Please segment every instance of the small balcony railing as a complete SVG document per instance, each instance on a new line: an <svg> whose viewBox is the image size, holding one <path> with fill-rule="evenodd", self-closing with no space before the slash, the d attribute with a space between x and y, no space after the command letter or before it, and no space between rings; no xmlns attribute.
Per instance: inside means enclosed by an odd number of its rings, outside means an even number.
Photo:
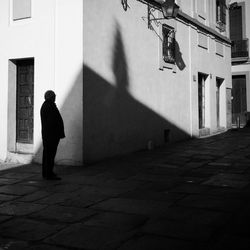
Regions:
<svg viewBox="0 0 250 250"><path fill-rule="evenodd" d="M249 50L248 39L245 39L241 40L233 40L232 43L232 52L231 50L232 55L232 59L241 58L248 58L249 56Z"/></svg>

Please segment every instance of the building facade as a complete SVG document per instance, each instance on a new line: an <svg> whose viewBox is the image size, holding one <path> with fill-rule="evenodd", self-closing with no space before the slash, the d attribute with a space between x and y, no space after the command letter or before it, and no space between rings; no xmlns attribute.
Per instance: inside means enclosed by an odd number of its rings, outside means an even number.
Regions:
<svg viewBox="0 0 250 250"><path fill-rule="evenodd" d="M60 110L65 123L66 138L60 142L55 163L79 165L130 152L162 145L173 141L213 134L231 128L231 46L229 38L228 15L228 0L196 0L174 1L181 8L175 19L164 19L159 1L130 0L126 1L84 0L1 0L0 5L1 16L0 27L2 38L0 42L0 74L1 78L0 105L1 122L0 127L0 160L41 161L42 150L41 139L40 110L43 100L43 94L49 88L57 93L57 105Z"/></svg>
<svg viewBox="0 0 250 250"><path fill-rule="evenodd" d="M229 11L230 15L230 38L232 41L232 118L232 122L234 127L245 126L247 121L250 117L249 115L250 109L250 71L249 48L249 39L250 35L249 24L250 5L249 1L243 1L231 1Z"/></svg>
<svg viewBox="0 0 250 250"><path fill-rule="evenodd" d="M64 120L66 137L60 144L56 160L59 164L82 164L82 158L82 86L83 40L83 0L77 0L72 1L64 0L2 0L0 4L1 17L0 22L0 28L2 36L0 43L0 73L1 77L0 108L1 121L0 126L0 160L6 160L23 162L36 161L41 162L42 151L40 109L44 99L44 92L49 89L55 90L57 97L56 102Z"/></svg>
<svg viewBox="0 0 250 250"><path fill-rule="evenodd" d="M159 7L159 2L165 1L139 1L135 0L121 1L108 1L86 0L84 4L84 33L83 48L84 108L84 146L87 150L85 156L86 160L123 153L145 148L149 145L159 145L173 141L213 134L231 128L231 47L229 38L228 11L228 1L208 0L196 0L174 1L181 8L176 19L163 19L162 12Z"/></svg>

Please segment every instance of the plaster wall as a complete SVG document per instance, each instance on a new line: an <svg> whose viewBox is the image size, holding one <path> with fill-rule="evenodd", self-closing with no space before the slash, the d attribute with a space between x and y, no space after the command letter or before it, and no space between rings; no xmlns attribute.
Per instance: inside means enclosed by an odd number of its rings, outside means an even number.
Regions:
<svg viewBox="0 0 250 250"><path fill-rule="evenodd" d="M112 155L117 149L121 152L130 151L145 147L150 139L157 144L164 144L163 131L167 128L171 129L172 140L178 140L193 136L198 136L198 89L197 80L199 72L208 75L207 90L210 96L208 114L211 131L215 131L217 127L215 113L215 96L216 76L225 79L221 87L221 126L226 127L226 87L231 87L230 61L230 48L223 44L224 57L216 55L216 42L214 37L207 35L208 49L198 47L198 33L196 28L179 20L176 24L176 40L178 47L178 53L181 65L177 64L175 70L164 68L159 71L159 29L156 23L152 22L153 30L147 28L147 6L137 1L131 1L126 12L122 9L120 2L91 1L84 1L84 48L83 52L84 58L84 64L87 69L84 78L84 86L94 85L94 78L88 77L90 71L115 91L120 89L120 83L124 81L123 77L117 79L116 69L113 62L119 65L120 61L114 58L118 55L126 72L126 87L122 90L135 101L155 115L164 121L164 125L151 123L149 119L145 120L143 112L137 112L138 119L145 122L145 126L140 126L140 133L133 126L128 128L126 123L120 124L118 132L114 124L104 125L103 135L97 132L100 127L100 123L96 122L89 123L84 121L84 130L91 140L84 141L86 160L103 155ZM115 94L108 94L99 101L109 107L113 104ZM123 58L116 52L117 34L119 34L119 42L123 52ZM185 9L185 5L193 4L188 1L178 1L188 14L191 7ZM89 108L87 113L94 114L96 104L91 105L83 105ZM111 144L117 145L113 152L109 151ZM101 147L98 151L99 145L109 145L109 149ZM126 145L125 139L128 139L130 146ZM111 137L107 136L109 128ZM123 142L122 133L126 137ZM125 112L132 113L129 109ZM84 92L88 92L88 86Z"/></svg>
<svg viewBox="0 0 250 250"><path fill-rule="evenodd" d="M208 34L207 39L208 45L206 49L197 45L197 30L193 28L190 28L191 44L191 49L190 47L192 62L192 74L195 79L198 79L198 73L201 73L207 75L206 83L209 87L208 93L210 97L209 106L208 111L209 109L210 124L209 128L211 129L211 132L216 131L217 127L216 114L216 97L215 93L216 87L216 78L224 79L223 83L220 90L221 92L221 113L220 124L222 127L226 127L226 88L231 88L231 76L230 63L231 59L230 54L230 48L227 44L223 44L223 56L217 55L216 52L216 39ZM194 114L198 114L198 80L191 82L193 95L193 106ZM193 124L194 132L198 136L198 117L194 115L192 120Z"/></svg>
<svg viewBox="0 0 250 250"><path fill-rule="evenodd" d="M116 145L114 151L119 149L122 153L148 147L147 146L148 141L153 140L156 145L164 144L164 129L171 129L171 138L176 139L182 139L190 135L190 125L189 121L190 111L189 92L188 75L188 63L186 63L186 68L181 72L177 68L175 73L172 69L159 70L159 32L158 27L154 24L154 30L148 29L147 18L147 6L139 2L135 1L129 2L130 8L125 12L119 2L91 1L84 1L84 49L83 53L84 57L84 65L100 77L104 79L109 87L118 92L123 88L123 94L127 96L131 99L130 104L133 102L141 106L141 110L137 112L136 116L138 120L137 127L131 123L136 119L128 117L124 124L120 123L123 118L119 119L119 127L117 130L117 124L108 125L109 121L101 121L106 130L101 135L96 131L100 130L100 122L88 124L88 122L84 123L86 134L92 140L86 140L85 149L87 159L104 155L112 155L114 152L109 151L112 144ZM182 57L188 56L188 50L184 50L186 46L183 38L186 35L176 32L176 39L181 49ZM115 97L107 94L103 101L107 107L111 107L114 103ZM118 77L125 73L120 71L114 65L122 62L126 76L122 78ZM165 122L160 122L156 125L154 122L157 118L144 117L147 112ZM133 113L134 107L128 104L126 108L128 115ZM123 50L123 59L117 52L117 43L119 43L120 51ZM95 105L92 105L93 109L91 111L91 105L84 105L89 107L89 113L94 114ZM88 84L92 84L87 76L84 80L84 86ZM109 149L103 148L98 150L99 145L108 145ZM107 128L110 129L110 135L108 136ZM121 85L123 81L124 86ZM89 91L86 89L85 93ZM114 126L112 130L110 127Z"/></svg>

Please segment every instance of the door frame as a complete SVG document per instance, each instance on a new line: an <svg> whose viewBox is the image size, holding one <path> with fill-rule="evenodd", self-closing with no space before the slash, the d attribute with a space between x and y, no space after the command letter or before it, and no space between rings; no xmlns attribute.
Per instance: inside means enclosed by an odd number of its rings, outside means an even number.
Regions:
<svg viewBox="0 0 250 250"><path fill-rule="evenodd" d="M250 96L248 92L249 90L249 76L250 72L240 72L236 73L233 73L232 76L232 97L233 95L233 77L235 77L239 76L244 77L245 81L245 86L246 90L245 92L246 110L245 117L243 117L243 123L241 119L238 121L234 122L234 118L235 118L234 114L233 103L234 100L232 98L232 125L233 127L238 126L244 126L247 121L248 118L249 120L249 114L248 116L249 111L248 111L250 107L249 103L250 101ZM240 124L237 123L239 122Z"/></svg>
<svg viewBox="0 0 250 250"><path fill-rule="evenodd" d="M215 91L216 107L216 125L217 129L221 127L222 121L222 115L223 111L222 110L222 102L223 98L222 95L222 87L225 80L225 79L220 77L216 77L215 84Z"/></svg>
<svg viewBox="0 0 250 250"><path fill-rule="evenodd" d="M33 154L34 149L33 148L33 143L18 143L16 134L17 130L16 112L17 110L17 65L20 60L24 60L33 59L35 66L35 60L33 57L25 58L9 59L8 62L8 115L7 113L8 117L7 125L8 123L7 140L7 152L18 153ZM34 117L34 113L33 111L33 115ZM34 125L33 123L33 127L34 129ZM34 132L33 135L34 137Z"/></svg>

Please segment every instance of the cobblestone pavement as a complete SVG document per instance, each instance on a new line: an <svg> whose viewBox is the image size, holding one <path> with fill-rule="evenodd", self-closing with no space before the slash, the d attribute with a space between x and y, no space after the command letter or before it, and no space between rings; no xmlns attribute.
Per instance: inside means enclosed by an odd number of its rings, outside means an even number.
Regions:
<svg viewBox="0 0 250 250"><path fill-rule="evenodd" d="M56 166L56 172L62 177L62 181L44 181L41 177L41 166L34 164L15 167L8 169L3 164L0 173L0 249L56 250L69 249L146 250L184 250L188 249L211 250L230 249L237 250L250 248L250 129L242 129L203 139L197 139L169 145L163 148L137 153L122 157L105 161L86 167L70 167Z"/></svg>

